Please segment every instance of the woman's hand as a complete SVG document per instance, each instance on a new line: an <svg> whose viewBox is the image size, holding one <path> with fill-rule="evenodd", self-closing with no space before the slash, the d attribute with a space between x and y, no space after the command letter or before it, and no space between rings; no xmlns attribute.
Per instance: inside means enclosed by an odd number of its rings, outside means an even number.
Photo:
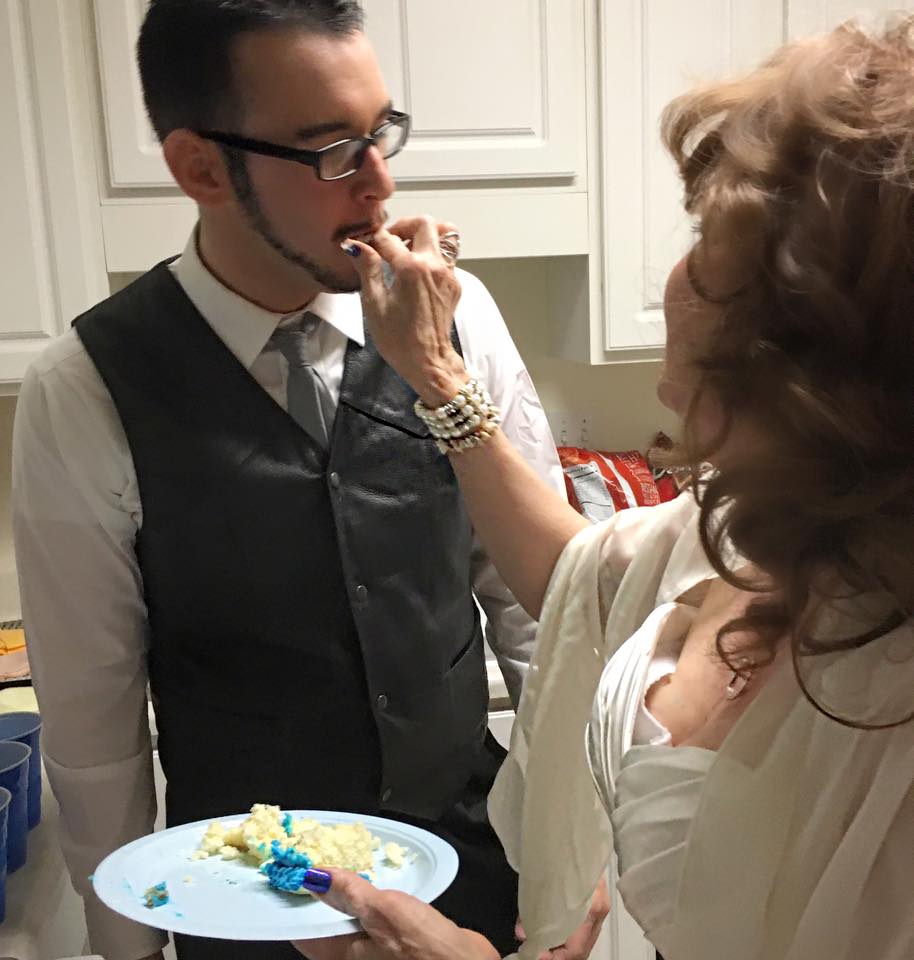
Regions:
<svg viewBox="0 0 914 960"><path fill-rule="evenodd" d="M602 929L604 921L610 910L610 899L605 875L598 884L585 920L563 945L542 952L536 960L588 960ZM522 942L526 940L526 934L519 920L515 929L518 940Z"/></svg>
<svg viewBox="0 0 914 960"><path fill-rule="evenodd" d="M294 946L309 960L498 960L499 955L493 946L478 933L460 928L429 905L401 892L380 890L356 874L341 870L329 870L333 883L328 894L320 898L334 907L360 920L363 930L361 934L295 942Z"/></svg>
<svg viewBox="0 0 914 960"><path fill-rule="evenodd" d="M430 217L399 220L389 231L383 228L376 233L370 246L358 240L349 240L342 246L352 255L361 280L361 295L367 327L381 355L410 385L428 406L439 406L451 400L468 378L462 359L452 346L451 332L455 310L460 297L460 285L439 247L439 237L450 225L438 225ZM384 279L383 260L393 270L393 283L389 288Z"/></svg>

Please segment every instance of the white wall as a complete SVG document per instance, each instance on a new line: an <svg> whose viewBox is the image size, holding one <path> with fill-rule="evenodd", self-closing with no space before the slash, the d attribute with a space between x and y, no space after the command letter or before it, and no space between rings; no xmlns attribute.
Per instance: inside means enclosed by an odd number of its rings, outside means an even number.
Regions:
<svg viewBox="0 0 914 960"><path fill-rule="evenodd" d="M489 288L499 305L536 385L546 412L579 414L586 417L587 446L613 450L645 449L657 429L673 432L675 420L656 400L655 387L659 372L659 361L592 366L559 359L559 350L563 337L563 317L548 312L547 272L542 259L461 261L461 266L477 275ZM568 418L567 443L574 445L579 443L580 421Z"/></svg>
<svg viewBox="0 0 914 960"><path fill-rule="evenodd" d="M558 343L562 334L562 317L547 315L546 272L540 259L465 261L462 265L484 281L497 300L530 371L547 411L587 417L587 444L604 449L644 449L657 428L672 430L669 414L660 407L653 392L659 366L656 362L593 367L556 359ZM0 620L16 618L20 614L10 527L10 453L15 397L0 397ZM579 419L569 418L567 442L574 444L580 441ZM120 288L132 278L126 275L111 276L112 290Z"/></svg>

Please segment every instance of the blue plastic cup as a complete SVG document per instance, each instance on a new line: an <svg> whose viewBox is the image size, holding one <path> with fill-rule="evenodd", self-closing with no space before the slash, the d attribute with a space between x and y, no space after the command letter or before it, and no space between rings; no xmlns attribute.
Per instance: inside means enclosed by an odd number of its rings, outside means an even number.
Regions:
<svg viewBox="0 0 914 960"><path fill-rule="evenodd" d="M40 714L33 712L13 712L0 715L0 741L8 740L23 743L29 746L32 752L29 760L28 779L28 827L30 831L39 824L41 816L42 776L40 747L41 719Z"/></svg>
<svg viewBox="0 0 914 960"><path fill-rule="evenodd" d="M7 873L13 873L25 864L27 855L28 819L28 762L31 755L31 749L28 745L14 741L0 741L0 786L5 788L12 794L8 810L7 835Z"/></svg>
<svg viewBox="0 0 914 960"><path fill-rule="evenodd" d="M6 892L7 856L8 816L12 795L6 788L0 787L0 925L5 920L6 912Z"/></svg>

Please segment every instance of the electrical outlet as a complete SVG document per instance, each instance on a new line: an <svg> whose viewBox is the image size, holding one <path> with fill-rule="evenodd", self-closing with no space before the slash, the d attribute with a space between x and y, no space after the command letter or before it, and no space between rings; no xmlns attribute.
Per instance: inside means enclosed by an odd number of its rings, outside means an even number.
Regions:
<svg viewBox="0 0 914 960"><path fill-rule="evenodd" d="M550 411L546 410L545 414L557 446L587 446L590 442L590 428L592 424L592 417L585 412L579 411Z"/></svg>
<svg viewBox="0 0 914 960"><path fill-rule="evenodd" d="M568 444L569 430L569 422L570 416L568 412L562 411L552 411L546 410L545 414L555 442L557 446Z"/></svg>

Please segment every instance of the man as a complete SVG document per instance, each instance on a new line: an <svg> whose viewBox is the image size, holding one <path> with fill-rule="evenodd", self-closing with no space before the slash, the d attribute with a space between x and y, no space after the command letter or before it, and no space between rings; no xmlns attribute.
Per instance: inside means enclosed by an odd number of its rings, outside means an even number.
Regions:
<svg viewBox="0 0 914 960"><path fill-rule="evenodd" d="M426 826L454 844L461 858L460 876L437 905L462 925L480 930L505 952L512 950L517 884L485 816L485 798L502 756L486 735L487 686L474 589L489 617L491 639L516 699L535 631L477 549L451 468L411 409L415 396L380 358L363 328L356 271L339 242L378 230L393 186L385 160L404 146L409 120L392 105L352 0L152 0L140 35L139 60L147 107L175 180L200 209L199 226L180 259L157 267L83 316L35 364L22 388L15 432L14 527L29 648L44 721L47 768L62 810L63 844L74 882L85 898L93 949L112 960L157 956L165 937L112 915L93 896L87 878L107 852L151 830L155 812L145 698L148 677L157 718L169 825L245 811L254 802L383 814ZM540 471L562 489L556 456L539 402L496 308L480 282L461 272L463 294L454 322L460 349L503 408L505 428ZM296 956L286 944L252 945L177 938L181 960Z"/></svg>

